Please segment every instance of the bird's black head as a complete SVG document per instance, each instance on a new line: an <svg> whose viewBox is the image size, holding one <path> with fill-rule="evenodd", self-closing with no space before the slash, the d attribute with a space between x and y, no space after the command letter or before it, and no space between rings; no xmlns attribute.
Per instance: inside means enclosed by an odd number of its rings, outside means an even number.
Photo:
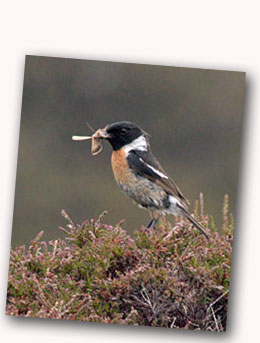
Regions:
<svg viewBox="0 0 260 343"><path fill-rule="evenodd" d="M137 138L143 135L145 135L144 131L134 123L126 121L121 121L123 122L117 122L107 126L105 130L108 135L107 140L109 141L113 148L113 150L118 150L124 146L131 143Z"/></svg>

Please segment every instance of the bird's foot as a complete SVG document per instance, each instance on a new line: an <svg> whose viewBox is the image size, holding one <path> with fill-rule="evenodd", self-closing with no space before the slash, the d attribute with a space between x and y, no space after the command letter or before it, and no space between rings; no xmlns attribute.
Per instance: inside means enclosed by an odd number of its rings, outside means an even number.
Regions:
<svg viewBox="0 0 260 343"><path fill-rule="evenodd" d="M152 219L149 224L148 223L147 229L151 229L149 228L153 229L156 223L156 220L154 219Z"/></svg>

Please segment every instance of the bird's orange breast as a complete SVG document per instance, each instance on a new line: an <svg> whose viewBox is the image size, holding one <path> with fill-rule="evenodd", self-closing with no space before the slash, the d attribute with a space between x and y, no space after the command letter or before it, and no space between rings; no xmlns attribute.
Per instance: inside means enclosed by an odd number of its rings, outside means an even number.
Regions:
<svg viewBox="0 0 260 343"><path fill-rule="evenodd" d="M123 147L121 149L114 151L113 151L111 159L112 171L113 169L114 176L117 182L123 184L127 185L131 180L133 176L130 170L129 171L128 163L126 157L126 153Z"/></svg>

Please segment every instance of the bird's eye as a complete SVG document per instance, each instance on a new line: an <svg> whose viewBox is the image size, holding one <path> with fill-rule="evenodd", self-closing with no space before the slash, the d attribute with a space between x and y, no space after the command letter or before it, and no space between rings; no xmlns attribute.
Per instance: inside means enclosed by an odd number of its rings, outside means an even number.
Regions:
<svg viewBox="0 0 260 343"><path fill-rule="evenodd" d="M124 135L126 134L127 130L126 128L122 128L120 131L121 134Z"/></svg>

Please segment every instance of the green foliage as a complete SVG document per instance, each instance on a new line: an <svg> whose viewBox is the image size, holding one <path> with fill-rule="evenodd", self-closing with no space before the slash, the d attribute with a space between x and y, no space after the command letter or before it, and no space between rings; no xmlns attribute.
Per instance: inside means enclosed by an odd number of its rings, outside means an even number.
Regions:
<svg viewBox="0 0 260 343"><path fill-rule="evenodd" d="M199 215L198 203L195 212L197 218L210 235L210 241L206 240L191 224L179 219L174 227L168 222L161 223L155 230L143 228L135 232L133 239L119 226L115 227L102 223L103 215L96 220L87 220L80 225L75 225L64 210L63 215L69 222L66 228L59 228L67 235L65 240L58 239L48 243L41 241L42 231L32 242L27 251L24 245L11 250L6 314L10 315L88 321L93 322L114 323L220 331L226 330L226 319L234 221L228 214L228 198L225 197L223 212L224 221L221 234L217 232L213 219L204 214L203 200L201 195Z"/></svg>

